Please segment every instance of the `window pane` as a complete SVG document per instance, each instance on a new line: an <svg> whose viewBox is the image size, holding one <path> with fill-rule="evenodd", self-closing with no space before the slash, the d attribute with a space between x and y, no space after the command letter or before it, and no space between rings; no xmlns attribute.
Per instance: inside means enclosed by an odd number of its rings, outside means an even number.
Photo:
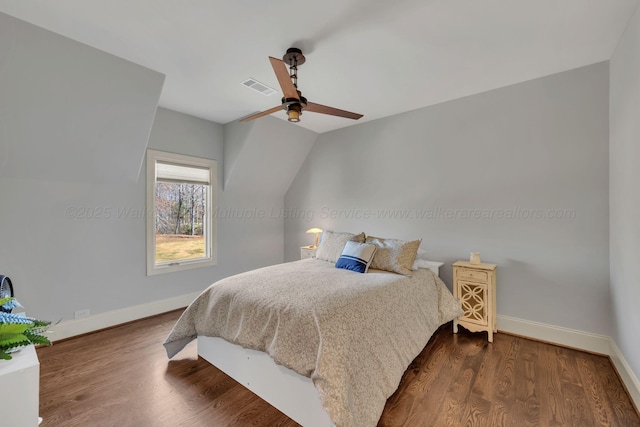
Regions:
<svg viewBox="0 0 640 427"><path fill-rule="evenodd" d="M147 219L146 247L147 251L147 276L215 266L217 262L216 235L216 217L211 214L216 205L216 190L217 164L215 160L159 151L148 148L146 170L146 206L148 212L154 212Z"/></svg>
<svg viewBox="0 0 640 427"><path fill-rule="evenodd" d="M155 232L156 264L167 263L188 260L201 259L209 256L206 249L206 225L205 218L207 194L209 190L209 185L169 182L157 182L155 196L156 228Z"/></svg>

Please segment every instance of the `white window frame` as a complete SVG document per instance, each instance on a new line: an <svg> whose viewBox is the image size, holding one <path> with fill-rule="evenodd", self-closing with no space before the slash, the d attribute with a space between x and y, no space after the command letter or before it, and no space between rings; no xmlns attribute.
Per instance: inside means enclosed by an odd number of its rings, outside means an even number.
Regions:
<svg viewBox="0 0 640 427"><path fill-rule="evenodd" d="M146 216L147 228L147 276L213 266L217 264L217 222L215 217L217 180L217 162L214 160L148 149L147 148L146 159L146 204L148 216ZM205 222L205 257L197 259L156 264L156 244L155 240L156 224L155 199L157 178L156 173L156 162L171 163L182 166L189 166L209 169L209 191L207 192Z"/></svg>

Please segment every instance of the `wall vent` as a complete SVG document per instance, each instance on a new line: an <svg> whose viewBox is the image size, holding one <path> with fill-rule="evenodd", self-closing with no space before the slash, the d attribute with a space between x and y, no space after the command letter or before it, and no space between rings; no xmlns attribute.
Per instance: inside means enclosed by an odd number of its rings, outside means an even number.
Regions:
<svg viewBox="0 0 640 427"><path fill-rule="evenodd" d="M256 91L266 96L272 95L277 92L274 89L252 78L250 78L242 82L243 85Z"/></svg>

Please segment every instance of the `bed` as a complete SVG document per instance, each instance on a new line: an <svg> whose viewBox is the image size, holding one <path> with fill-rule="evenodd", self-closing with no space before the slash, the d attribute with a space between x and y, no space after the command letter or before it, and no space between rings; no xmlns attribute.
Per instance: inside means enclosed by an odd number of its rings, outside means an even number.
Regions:
<svg viewBox="0 0 640 427"><path fill-rule="evenodd" d="M419 354L438 327L462 314L460 306L435 272L437 267L418 269L409 277L381 270L370 270L365 274L337 268L334 263L317 259L307 259L254 270L220 280L201 293L183 313L164 343L170 359L193 339L198 339L198 354L294 420L306 427L353 426L376 426L387 399L396 389L408 365Z"/></svg>

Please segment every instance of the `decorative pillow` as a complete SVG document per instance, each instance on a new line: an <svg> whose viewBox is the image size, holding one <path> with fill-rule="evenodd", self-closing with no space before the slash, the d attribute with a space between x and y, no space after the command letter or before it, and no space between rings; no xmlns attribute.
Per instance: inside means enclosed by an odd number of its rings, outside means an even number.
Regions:
<svg viewBox="0 0 640 427"><path fill-rule="evenodd" d="M364 232L357 235L352 233L338 232L328 230L324 230L320 243L316 251L316 259L327 261L334 263L339 259L345 246L348 241L354 241L362 244L365 240Z"/></svg>
<svg viewBox="0 0 640 427"><path fill-rule="evenodd" d="M385 239L372 236L368 236L365 242L374 244L378 247L370 268L389 271L408 276L412 276L412 268L422 239L411 241L407 241L396 239Z"/></svg>
<svg viewBox="0 0 640 427"><path fill-rule="evenodd" d="M347 241L341 255L336 263L336 267L353 271L360 273L366 273L374 257L377 247L376 245L365 243L360 243L352 241Z"/></svg>

